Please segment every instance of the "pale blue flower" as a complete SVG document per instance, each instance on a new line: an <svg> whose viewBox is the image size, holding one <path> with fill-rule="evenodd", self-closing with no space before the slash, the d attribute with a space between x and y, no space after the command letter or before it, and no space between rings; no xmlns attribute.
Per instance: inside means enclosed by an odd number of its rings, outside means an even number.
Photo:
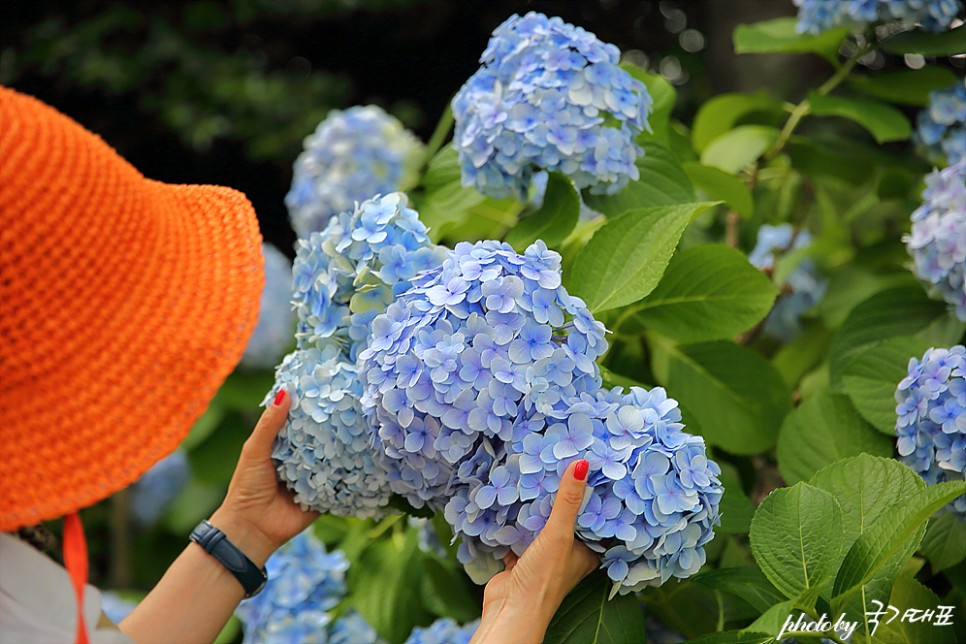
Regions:
<svg viewBox="0 0 966 644"><path fill-rule="evenodd" d="M460 627L452 618L440 618L427 628L416 627L404 644L468 644L479 625L479 619Z"/></svg>
<svg viewBox="0 0 966 644"><path fill-rule="evenodd" d="M293 332L295 328L295 315L290 304L292 296L292 264L285 255L271 244L263 243L262 248L265 261L265 285L261 294L259 318L241 360L243 366L253 368L273 368L293 343Z"/></svg>
<svg viewBox="0 0 966 644"><path fill-rule="evenodd" d="M768 335L786 341L792 339L801 332L801 316L821 300L825 293L828 284L826 279L820 275L814 263L809 258L799 261L781 286L782 291L765 321L764 332ZM811 242L811 235L805 230L796 231L790 224L772 225L764 224L759 229L756 245L748 256L750 262L757 268L770 272L774 270L779 257L784 254L807 247Z"/></svg>
<svg viewBox="0 0 966 644"><path fill-rule="evenodd" d="M857 33L865 30L868 26L883 22L896 22L908 27L919 24L927 30L936 32L948 29L956 18L961 15L963 8L962 0L792 0L799 9L797 28L799 32L816 34L835 27L844 26L850 27Z"/></svg>
<svg viewBox="0 0 966 644"><path fill-rule="evenodd" d="M482 66L463 86L452 101L455 122L454 144L458 150L464 185L474 185L481 193L499 198L513 195L524 201L529 200L534 177L546 176L543 171L558 171L570 177L578 188L589 187L593 193L613 193L640 176L634 161L644 153L634 142L636 135L647 128L652 101L644 85L618 66L620 51L581 28L533 11L522 17L514 15L496 29L480 60Z"/></svg>
<svg viewBox="0 0 966 644"><path fill-rule="evenodd" d="M924 204L911 214L912 224L911 234L903 238L914 261L914 273L926 286L932 296L945 300L960 320L966 321L966 158L954 165L941 171L935 171L926 177L927 187L923 193Z"/></svg>
<svg viewBox="0 0 966 644"><path fill-rule="evenodd" d="M327 642L326 630L332 619L329 611L340 602L346 591L345 575L349 565L342 551L326 552L324 545L308 530L292 538L270 557L265 565L268 580L263 590L252 598L242 601L235 612L244 625L244 643L249 644L287 644L291 642Z"/></svg>
<svg viewBox="0 0 966 644"><path fill-rule="evenodd" d="M352 209L355 204L379 195L406 188L422 154L423 146L397 119L387 114L379 106L355 106L345 111L332 110L318 126L315 132L304 140L304 150L295 162L292 186L285 200L293 227L300 238L308 238L311 233L322 230L333 216Z"/></svg>
<svg viewBox="0 0 966 644"><path fill-rule="evenodd" d="M137 523L143 526L155 524L181 492L190 479L190 467L185 452L179 449L159 461L140 477L131 488L130 505L133 516Z"/></svg>
<svg viewBox="0 0 966 644"><path fill-rule="evenodd" d="M908 365L908 374L899 384L895 394L897 419L896 423L897 449L902 461L920 474L928 484L964 479L966 470L966 347L959 345L950 348L934 348L927 350L921 359L911 358ZM966 494L951 502L946 508L966 519Z"/></svg>
<svg viewBox="0 0 966 644"><path fill-rule="evenodd" d="M949 88L931 91L929 105L918 114L915 139L930 160L941 165L954 165L966 158L966 79Z"/></svg>

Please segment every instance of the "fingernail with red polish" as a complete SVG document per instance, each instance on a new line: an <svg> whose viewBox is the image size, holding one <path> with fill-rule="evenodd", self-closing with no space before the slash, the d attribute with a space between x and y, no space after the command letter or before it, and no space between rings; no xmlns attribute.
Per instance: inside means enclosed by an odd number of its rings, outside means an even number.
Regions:
<svg viewBox="0 0 966 644"><path fill-rule="evenodd" d="M273 406L278 407L284 400L287 393L284 388L278 391L274 399Z"/></svg>
<svg viewBox="0 0 966 644"><path fill-rule="evenodd" d="M589 464L587 460L579 460L576 464L573 471L573 475L576 480L582 481L586 479L588 472L589 468Z"/></svg>

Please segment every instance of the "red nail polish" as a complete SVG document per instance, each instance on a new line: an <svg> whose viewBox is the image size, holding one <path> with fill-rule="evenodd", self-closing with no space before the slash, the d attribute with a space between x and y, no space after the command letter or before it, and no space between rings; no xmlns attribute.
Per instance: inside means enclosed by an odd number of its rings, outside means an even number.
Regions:
<svg viewBox="0 0 966 644"><path fill-rule="evenodd" d="M589 468L589 464L587 460L579 460L576 464L573 471L573 475L576 480L582 481L586 479L588 472Z"/></svg>
<svg viewBox="0 0 966 644"><path fill-rule="evenodd" d="M285 398L287 391L283 388L278 391L274 399L273 406L279 406Z"/></svg>

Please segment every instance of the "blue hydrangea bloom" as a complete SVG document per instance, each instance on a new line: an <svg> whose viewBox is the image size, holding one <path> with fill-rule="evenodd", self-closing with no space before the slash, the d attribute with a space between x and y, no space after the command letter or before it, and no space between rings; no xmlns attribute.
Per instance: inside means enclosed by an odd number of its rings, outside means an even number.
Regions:
<svg viewBox="0 0 966 644"><path fill-rule="evenodd" d="M500 569L499 561L510 549L520 555L546 522L560 478L570 462L584 457L591 463L590 490L576 533L603 556L603 566L623 593L695 573L705 560L703 545L713 537L721 492L717 465L707 460L703 439L683 433L678 406L661 388L603 391L596 360L606 349L605 330L580 299L569 295L560 282L560 256L538 241L519 256L509 245L491 241L457 245L438 269L424 273L373 324L386 321L386 339L360 353L364 408L389 473L390 488L417 507L439 508L462 541L457 554L475 580L484 580Z"/></svg>
<svg viewBox="0 0 966 644"><path fill-rule="evenodd" d="M130 614L137 605L134 601L121 597L118 593L111 591L101 591L101 610L114 624L118 624Z"/></svg>
<svg viewBox="0 0 966 644"><path fill-rule="evenodd" d="M368 200L332 218L324 230L299 241L293 269L293 303L299 320L297 335L299 348L336 344L349 361L355 361L359 350L366 345L371 325L376 315L383 312L396 294L408 288L412 278L422 271L440 265L442 250L430 243L426 229L402 193L393 193Z"/></svg>
<svg viewBox="0 0 966 644"><path fill-rule="evenodd" d="M353 610L333 621L329 629L327 644L384 644L375 629L360 615Z"/></svg>
<svg viewBox="0 0 966 644"><path fill-rule="evenodd" d="M926 351L921 360L912 357L909 362L907 376L899 383L895 396L897 404L896 413L897 450L902 461L921 475L927 484L963 479L966 471L966 347L959 345L950 348L932 348ZM966 494L946 507L966 520Z"/></svg>
<svg viewBox="0 0 966 644"><path fill-rule="evenodd" d="M955 18L959 16L964 8L961 0L792 0L799 9L797 29L801 33L818 33L839 26L851 27L856 32L864 30L867 26L882 22L898 22L909 27L919 24L927 30L936 32L948 29Z"/></svg>
<svg viewBox="0 0 966 644"><path fill-rule="evenodd" d="M263 402L269 405L278 390L284 386L291 398L289 415L274 445L273 454L279 477L292 490L295 500L301 507L343 516L372 517L380 516L389 496L387 475L381 463L374 458L369 429L360 407L361 385L355 363L346 361L335 345L329 345L323 349L311 348L296 351L286 357L276 370L276 385Z"/></svg>
<svg viewBox="0 0 966 644"><path fill-rule="evenodd" d="M383 194L406 188L412 180L423 152L423 146L399 121L376 106L355 106L345 111L332 110L318 126L315 132L304 140L304 150L295 162L292 186L285 199L292 225L299 237L304 238L326 226L333 215L352 209L355 203Z"/></svg>
<svg viewBox="0 0 966 644"><path fill-rule="evenodd" d="M339 603L346 592L345 576L349 563L342 551L327 553L324 545L307 529L292 539L269 558L266 564L268 580L261 593L241 602L235 612L244 625L244 643L287 644L291 642L326 642L326 628L332 619L328 612Z"/></svg>
<svg viewBox="0 0 966 644"><path fill-rule="evenodd" d="M181 450L176 450L151 467L132 487L130 499L131 511L136 522L143 526L151 525L159 519L186 485L190 477L190 468L185 452Z"/></svg>
<svg viewBox="0 0 966 644"><path fill-rule="evenodd" d="M441 618L428 627L423 628L419 627L414 628L411 634L404 644L468 644L479 625L479 619L460 627L452 618Z"/></svg>
<svg viewBox="0 0 966 644"><path fill-rule="evenodd" d="M949 303L960 320L966 321L966 158L955 165L940 171L935 171L926 177L927 186L923 193L924 203L911 215L912 223L911 234L903 238L914 261L914 272L926 285L932 295Z"/></svg>
<svg viewBox="0 0 966 644"><path fill-rule="evenodd" d="M801 332L800 317L821 300L827 287L827 280L820 276L813 262L806 259L799 262L781 286L782 292L765 322L764 333L773 337L787 341ZM748 257L750 262L756 267L769 272L774 270L778 256L806 247L811 243L811 235L803 229L797 232L789 223L775 226L766 224L759 228L756 245Z"/></svg>
<svg viewBox="0 0 966 644"><path fill-rule="evenodd" d="M532 12L522 17L514 14L496 29L480 59L482 66L463 86L451 102L455 119L454 142L458 151L464 185L474 185L481 193L498 198L514 196L526 202L533 174L543 170L558 171L570 177L579 189L587 187L594 193L615 193L629 181L640 177L634 161L644 153L634 142L636 135L647 128L652 101L644 85L618 66L620 53L615 46L601 42L593 34L559 19Z"/></svg>
<svg viewBox="0 0 966 644"><path fill-rule="evenodd" d="M966 81L962 81L951 87L941 90L935 90L930 93L929 105L918 114L915 139L924 149L926 154L930 160L945 165L953 165L966 158Z"/></svg>
<svg viewBox="0 0 966 644"><path fill-rule="evenodd" d="M292 286L292 264L286 256L271 244L264 243L262 247L265 260L265 285L261 295L259 319L241 359L241 364L246 367L267 369L274 367L290 347L295 326L295 315L291 308Z"/></svg>
<svg viewBox="0 0 966 644"><path fill-rule="evenodd" d="M418 531L418 547L423 552L445 558L448 554L439 539L435 527L430 519L410 516L408 519L408 526Z"/></svg>

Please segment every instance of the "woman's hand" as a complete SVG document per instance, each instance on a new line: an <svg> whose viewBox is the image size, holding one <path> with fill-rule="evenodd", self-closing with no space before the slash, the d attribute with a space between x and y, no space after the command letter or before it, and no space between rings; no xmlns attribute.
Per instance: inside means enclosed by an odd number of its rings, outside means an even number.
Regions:
<svg viewBox="0 0 966 644"><path fill-rule="evenodd" d="M550 517L540 534L519 558L511 552L504 558L505 570L494 576L485 587L481 623L472 640L474 644L519 643L542 642L547 626L566 595L587 575L599 565L598 556L574 537L574 525L583 499L589 463L582 460L571 464L562 477Z"/></svg>
<svg viewBox="0 0 966 644"><path fill-rule="evenodd" d="M262 566L272 552L312 523L320 514L304 511L292 500L291 495L278 480L271 456L274 439L286 420L291 396L281 388L273 403L264 412L243 447L224 501L209 521L217 527L257 565Z"/></svg>

